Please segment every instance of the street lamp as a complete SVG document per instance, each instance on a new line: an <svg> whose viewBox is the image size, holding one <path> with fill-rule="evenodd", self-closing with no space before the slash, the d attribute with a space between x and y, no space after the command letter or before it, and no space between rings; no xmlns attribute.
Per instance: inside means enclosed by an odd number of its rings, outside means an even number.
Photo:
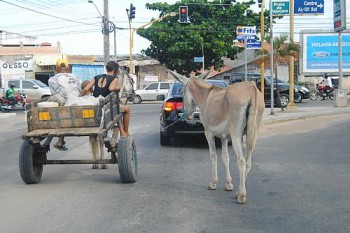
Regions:
<svg viewBox="0 0 350 233"><path fill-rule="evenodd" d="M113 32L115 29L115 25L111 22L109 21L108 10L108 0L104 0L104 15L102 15L98 8L92 0L88 0L88 3L92 3L97 10L99 14L102 18L102 31L103 35L104 53L104 65L106 65L108 61L110 56L109 51L109 33Z"/></svg>

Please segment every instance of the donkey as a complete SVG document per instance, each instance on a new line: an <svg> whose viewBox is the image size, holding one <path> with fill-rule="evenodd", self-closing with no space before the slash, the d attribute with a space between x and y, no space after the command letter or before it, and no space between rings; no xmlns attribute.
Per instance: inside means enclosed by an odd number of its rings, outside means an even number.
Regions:
<svg viewBox="0 0 350 233"><path fill-rule="evenodd" d="M121 99L125 98L127 103L128 99L133 97L134 93L133 84L134 86L134 81L126 71L120 69L119 72L119 79L117 84L120 88L119 95ZM89 138L90 146L93 156L93 160L98 160L98 159L102 160L104 156L104 144L103 139L99 139L95 137L91 137ZM115 127L112 131L112 139L113 141L111 143L112 147L116 146L117 137L118 133L118 128ZM104 164L101 164L101 169L106 169L108 165ZM93 164L91 168L96 169L98 168L98 164Z"/></svg>
<svg viewBox="0 0 350 233"><path fill-rule="evenodd" d="M237 202L241 204L245 203L247 194L245 185L247 176L251 168L251 157L255 145L259 127L260 127L264 110L264 103L263 96L257 88L254 82L244 82L231 85L226 89L214 86L202 80L208 76L209 72L193 78L187 78L175 72L168 70L169 73L173 75L175 79L185 84L183 101L185 117L190 120L197 105L200 110L200 118L205 130L205 134L208 144L211 163L211 167L212 179L209 184L209 189L214 191L217 187L218 176L217 173L217 157L215 143L215 137L221 138L222 148L222 157L225 168L226 183L225 189L229 191L233 191L232 179L229 167L228 139L231 138L233 148L237 158L237 165L240 176L237 194ZM244 134L246 135L246 157L243 153L242 143Z"/></svg>

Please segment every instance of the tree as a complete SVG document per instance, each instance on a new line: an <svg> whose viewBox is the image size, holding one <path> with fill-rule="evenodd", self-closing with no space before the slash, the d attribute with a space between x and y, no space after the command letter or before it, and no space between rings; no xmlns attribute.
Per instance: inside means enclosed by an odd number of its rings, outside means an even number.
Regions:
<svg viewBox="0 0 350 233"><path fill-rule="evenodd" d="M179 6L187 4L190 23L184 24L178 22L178 17L168 17L160 21L153 24L148 28L144 29L140 29L136 32L141 36L151 41L151 45L143 52L147 55L158 60L170 69L184 74L188 74L192 72L198 72L202 67L202 63L196 63L193 61L194 57L202 57L202 48L203 46L205 61L205 68L211 68L218 69L223 66L222 57L227 57L235 60L237 53L242 52L242 48L233 46L233 41L236 37L236 26L256 26L259 32L260 26L260 15L248 8L256 2L252 0L245 2L232 4L231 1L223 1L223 5L219 0L210 1L206 0L183 0L172 5L165 3L158 3L146 4L147 9L160 11L160 17L171 12L178 12ZM266 15L266 22L269 16Z"/></svg>

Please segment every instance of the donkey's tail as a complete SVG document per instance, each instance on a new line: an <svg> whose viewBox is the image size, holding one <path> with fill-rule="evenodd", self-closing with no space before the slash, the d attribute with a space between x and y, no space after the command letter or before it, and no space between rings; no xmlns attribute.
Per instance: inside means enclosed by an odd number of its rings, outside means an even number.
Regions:
<svg viewBox="0 0 350 233"><path fill-rule="evenodd" d="M248 153L252 153L253 149L254 148L259 128L261 124L263 111L264 111L264 103L262 95L256 86L254 85L255 86L251 88L253 90L251 98L248 111L247 127L246 136L246 141L247 151Z"/></svg>

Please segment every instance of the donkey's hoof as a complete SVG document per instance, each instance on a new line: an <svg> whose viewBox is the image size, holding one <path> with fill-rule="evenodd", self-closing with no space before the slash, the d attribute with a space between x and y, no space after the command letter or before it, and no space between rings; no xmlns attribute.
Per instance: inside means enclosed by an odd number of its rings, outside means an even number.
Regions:
<svg viewBox="0 0 350 233"><path fill-rule="evenodd" d="M212 182L210 182L208 188L210 190L216 190L217 188L217 184Z"/></svg>
<svg viewBox="0 0 350 233"><path fill-rule="evenodd" d="M92 167L92 169L98 169L99 168L98 164L93 164Z"/></svg>
<svg viewBox="0 0 350 233"><path fill-rule="evenodd" d="M226 182L225 189L227 191L232 191L233 190L233 186L231 182Z"/></svg>
<svg viewBox="0 0 350 233"><path fill-rule="evenodd" d="M246 196L244 195L242 196L237 197L237 203L240 204L245 204L246 202Z"/></svg>
<svg viewBox="0 0 350 233"><path fill-rule="evenodd" d="M107 169L108 168L106 164L102 164L101 167L101 169Z"/></svg>

